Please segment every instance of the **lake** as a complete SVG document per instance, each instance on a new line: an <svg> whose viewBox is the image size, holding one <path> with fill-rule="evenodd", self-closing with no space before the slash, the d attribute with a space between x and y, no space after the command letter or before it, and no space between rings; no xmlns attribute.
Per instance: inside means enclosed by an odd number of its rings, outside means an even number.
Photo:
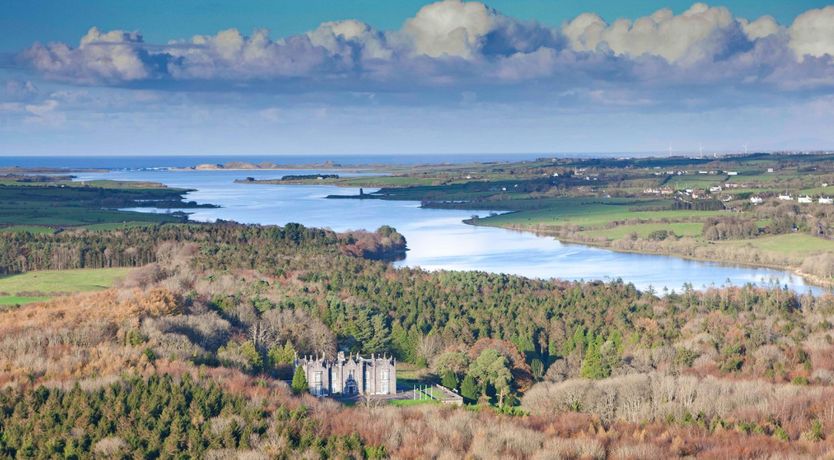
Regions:
<svg viewBox="0 0 834 460"><path fill-rule="evenodd" d="M673 257L624 253L574 244L564 244L552 238L497 228L469 226L461 222L474 214L487 215L484 211L422 209L417 202L374 200L335 200L324 198L333 194L358 195L358 189L329 186L235 184L233 180L245 177L277 178L285 174L313 174L321 171L136 171L78 174L78 180L106 179L157 181L173 187L196 189L187 195L187 200L220 205L221 208L187 210L193 220L204 221L223 219L246 223L271 224L301 223L306 226L331 228L336 231L355 229L373 230L382 225L392 225L407 238L409 250L406 258L395 265L428 269L475 270L540 278L558 278L570 280L610 280L621 278L641 289L652 288L661 293L665 289L680 291L685 283L691 283L695 288L752 283L762 285L778 283L799 292L822 293L822 289L808 285L801 277L782 271L687 260ZM137 210L161 212L142 208Z"/></svg>

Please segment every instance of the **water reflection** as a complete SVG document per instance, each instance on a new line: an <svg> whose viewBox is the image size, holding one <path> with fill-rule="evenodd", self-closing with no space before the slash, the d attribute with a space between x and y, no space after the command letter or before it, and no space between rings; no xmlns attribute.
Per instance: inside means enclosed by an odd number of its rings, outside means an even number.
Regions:
<svg viewBox="0 0 834 460"><path fill-rule="evenodd" d="M386 224L396 227L408 240L409 251L405 260L396 262L397 266L421 267L426 269L477 270L542 278L555 277L572 280L611 280L620 278L642 289L654 288L660 292L663 288L680 291L687 282L699 289L710 286L778 283L800 292L822 293L821 289L807 285L802 278L782 271L761 268L739 267L661 256L621 253L576 244L563 244L551 238L496 228L469 226L461 222L473 214L488 215L488 212L422 209L418 203L376 200L330 200L323 198L330 194L358 194L358 189L323 186L264 185L236 184L233 180L241 177L274 178L285 174L313 174L319 171L118 171L102 174L84 174L79 180L99 178L158 181L174 187L196 189L187 196L188 200L220 204L221 208L188 210L197 221L232 220L244 223L279 224L290 222L342 231L362 228L372 230Z"/></svg>

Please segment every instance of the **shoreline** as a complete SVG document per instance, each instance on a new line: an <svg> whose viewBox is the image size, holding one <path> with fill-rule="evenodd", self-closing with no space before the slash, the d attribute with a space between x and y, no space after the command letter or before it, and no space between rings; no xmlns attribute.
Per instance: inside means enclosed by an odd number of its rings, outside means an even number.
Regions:
<svg viewBox="0 0 834 460"><path fill-rule="evenodd" d="M550 237L561 243L582 245L622 253L648 255L673 257L686 260L715 263L731 266L754 268L761 268L789 272L801 278L810 285L818 288L829 289L834 288L834 280L826 280L816 275L803 272L800 268L792 266L782 266L771 264L743 262L739 261L728 261L719 259L664 252L649 252L617 248L596 242L567 238L561 236L555 232L548 232L536 231L520 227L511 226L476 224L469 219L462 221L467 225L498 228L532 234L543 237Z"/></svg>
<svg viewBox="0 0 834 460"><path fill-rule="evenodd" d="M538 231L522 227L473 223L471 219L463 219L462 222L467 225L496 228L533 234L542 237L550 237L562 243L582 245L622 253L672 257L687 260L720 264L731 267L761 268L781 271L795 275L811 286L823 289L834 289L834 280L827 280L813 274L803 272L800 268L795 266L722 260L717 258L702 257L666 252L652 252L615 248L608 244L603 244L598 242L567 238L560 235L556 232ZM370 195L363 197L351 195L330 195L325 199L385 199L382 197ZM292 181L288 181L285 185L312 185ZM330 183L328 184L316 184L340 187L354 187L350 186ZM392 200L396 201L412 201L410 200ZM443 208L430 208L434 210Z"/></svg>

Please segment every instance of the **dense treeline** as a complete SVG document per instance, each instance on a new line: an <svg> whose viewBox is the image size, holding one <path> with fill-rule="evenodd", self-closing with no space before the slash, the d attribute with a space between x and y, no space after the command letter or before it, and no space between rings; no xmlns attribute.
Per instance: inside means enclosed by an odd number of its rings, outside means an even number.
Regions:
<svg viewBox="0 0 834 460"><path fill-rule="evenodd" d="M215 383L197 383L186 374L182 379L155 375L147 379L134 378L89 391L76 386L69 390L43 387L16 392L8 390L0 393L0 457L19 458L190 458L221 457L233 451L251 449L271 438L281 439L283 446L277 444L274 454L287 458L304 452L322 457L364 457L363 442L358 436L321 436L315 421L308 418L304 405L292 410L285 407L268 408L223 390Z"/></svg>
<svg viewBox="0 0 834 460"><path fill-rule="evenodd" d="M758 227L754 219L745 219L732 216L730 217L716 217L708 218L705 222L702 229L702 235L708 240L750 239L756 236L759 231Z"/></svg>
<svg viewBox="0 0 834 460"><path fill-rule="evenodd" d="M404 238L391 227L383 227L377 233L357 232L342 236L327 230L307 228L298 224L289 224L283 227L228 224L210 225L157 225L127 228L122 230L97 232L78 230L61 232L54 235L22 233L5 234L0 243L0 274L18 273L33 270L140 266L157 261L157 253L162 244L187 242L197 245L206 257L216 257L220 263L235 267L246 265L263 265L269 263L292 248L295 255L314 249L320 252L330 250L335 253L340 246L344 251L369 258L385 258L386 254L404 252L406 243Z"/></svg>

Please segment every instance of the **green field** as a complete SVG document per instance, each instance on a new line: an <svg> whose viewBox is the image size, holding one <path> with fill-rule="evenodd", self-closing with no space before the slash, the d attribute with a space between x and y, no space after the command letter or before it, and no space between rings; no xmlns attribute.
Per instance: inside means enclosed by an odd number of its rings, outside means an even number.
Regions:
<svg viewBox="0 0 834 460"><path fill-rule="evenodd" d="M440 401L431 399L425 400L403 399L396 400L391 400L390 405L398 407L408 407L421 405L432 404L440 404Z"/></svg>
<svg viewBox="0 0 834 460"><path fill-rule="evenodd" d="M634 232L642 238L647 238L650 233L660 230L669 230L677 236L685 236L696 237L701 235L703 224L699 222L686 222L682 223L649 223L643 224L621 225L611 228L585 230L581 234L592 237L603 237L612 240L623 239Z"/></svg>
<svg viewBox="0 0 834 460"><path fill-rule="evenodd" d="M111 287L115 281L122 278L131 268L108 268L106 269L88 269L36 271L15 275L0 277L0 304L6 305L21 304L44 300L53 295L101 290Z"/></svg>
<svg viewBox="0 0 834 460"><path fill-rule="evenodd" d="M20 296L12 295L8 296L0 295L0 306L11 306L44 301L49 299L51 297L43 296Z"/></svg>
<svg viewBox="0 0 834 460"><path fill-rule="evenodd" d="M821 252L834 251L834 241L824 239L801 233L794 233L792 234L786 234L760 237L752 240L738 240L723 242L721 244L737 246L751 246L761 250L792 255L813 255Z"/></svg>
<svg viewBox="0 0 834 460"><path fill-rule="evenodd" d="M27 225L14 225L6 227L0 227L0 232L4 232L19 233L26 232L34 234L49 234L55 231L53 228L47 226Z"/></svg>
<svg viewBox="0 0 834 460"><path fill-rule="evenodd" d="M81 226L100 224L121 224L127 222L144 222L148 223L179 222L184 220L183 216L125 211L121 211L117 209L140 206L140 200L156 200L167 203L180 202L184 191L175 189L155 188L135 188L128 186L113 188L81 187L65 187L50 185L16 185L0 185L0 227L11 227L21 230L33 230L32 226L56 227Z"/></svg>
<svg viewBox="0 0 834 460"><path fill-rule="evenodd" d="M529 226L538 225L564 225L569 224L581 226L601 226L612 221L623 221L631 219L639 219L656 221L663 219L678 220L688 218L699 218L720 215L724 211L701 211L668 209L652 210L642 210L648 207L661 207L663 202L657 201L626 199L605 199L601 198L592 200L584 199L564 199L543 209L516 212L483 218L478 221L480 225L506 226L511 225Z"/></svg>

